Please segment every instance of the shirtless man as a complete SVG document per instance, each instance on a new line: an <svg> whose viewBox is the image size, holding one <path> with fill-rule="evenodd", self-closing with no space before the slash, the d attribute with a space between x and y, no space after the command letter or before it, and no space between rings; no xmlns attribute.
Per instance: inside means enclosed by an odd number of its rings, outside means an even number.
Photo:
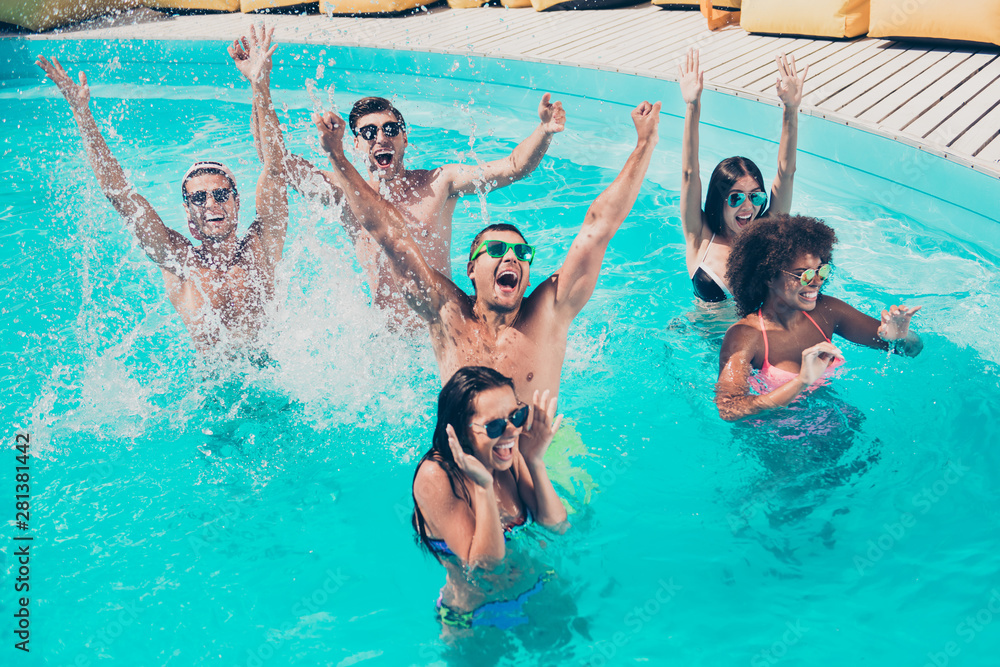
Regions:
<svg viewBox="0 0 1000 667"><path fill-rule="evenodd" d="M406 124L401 113L385 98L367 97L355 102L349 118L355 149L363 158L368 169L368 186L398 208L406 221L410 233L430 267L450 278L452 219L458 196L503 187L528 176L538 165L548 148L554 133L561 132L565 126L565 113L560 102L550 103L550 94L544 94L538 108L539 124L530 136L523 141L505 158L477 165L450 164L433 169L407 169L403 163L405 150L408 144ZM350 210L344 210L345 228L353 241L372 290L374 304L388 310L394 322L402 322L410 313L379 245L361 228ZM289 155L288 162L288 182L301 193L323 195L335 201L340 201L340 189L333 173L321 171L299 156ZM326 181L316 178L320 173Z"/></svg>
<svg viewBox="0 0 1000 667"><path fill-rule="evenodd" d="M525 298L534 250L513 225L490 225L476 236L466 270L475 287L474 297L462 292L448 276L430 265L409 231L405 214L364 185L364 180L343 153L344 122L336 114L314 115L322 144L335 168L331 175L363 227L380 244L410 306L428 324L443 384L462 366L479 365L491 367L514 380L517 396L530 398L535 390L557 396L570 323L585 305L594 290L608 244L635 203L658 138L659 104L642 103L630 113L638 134L637 144L615 181L592 203L560 269Z"/></svg>
<svg viewBox="0 0 1000 667"><path fill-rule="evenodd" d="M239 195L233 174L222 163L209 161L196 162L186 173L180 186L190 232L201 244L197 247L180 233L167 227L145 198L136 192L109 148L96 123L89 106L90 94L85 74L81 71L76 85L57 61L39 56L37 63L57 86L72 108L87 154L102 191L122 217L150 259L160 267L171 303L180 315L199 351L211 350L221 343L227 347L244 347L252 343L263 324L265 306L274 294L274 268L281 257L288 219L287 197L283 172L284 143L269 91L273 31L261 31L260 40L253 28L248 49L235 44L228 49L238 70L250 81L255 107L264 110L261 127L263 168L256 191L258 217L242 240L236 236L239 208Z"/></svg>

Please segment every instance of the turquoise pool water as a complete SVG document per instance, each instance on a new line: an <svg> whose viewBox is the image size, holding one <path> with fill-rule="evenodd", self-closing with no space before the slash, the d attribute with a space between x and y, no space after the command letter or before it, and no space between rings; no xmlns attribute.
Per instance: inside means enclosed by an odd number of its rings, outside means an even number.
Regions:
<svg viewBox="0 0 1000 667"><path fill-rule="evenodd" d="M540 93L551 90L567 107L570 123L533 177L487 197L462 199L455 216L455 265L483 220L514 220L539 247L535 275L555 271L590 202L615 175L634 141L627 110L642 97L665 100L660 147L637 206L611 245L597 292L571 331L561 402L572 432L570 452L555 474L575 512L565 537L538 531L522 548L559 575L535 609L533 626L446 646L432 610L444 571L414 545L409 519L412 466L429 442L438 378L426 346L386 335L368 308L358 271L336 223L311 212L296 198L272 329L274 369L199 360L165 296L160 278L95 186L67 107L30 63L42 51L89 73L98 121L136 184L173 228L184 229L176 190L183 171L196 157L222 157L246 190L258 171L248 130L249 97L218 45L6 41L0 42L0 214L3 220L3 418L11 448L0 470L3 492L14 496L14 431L32 435L32 653L10 663L159 665L412 664L790 664L993 665L1000 648L998 473L1000 250L997 181L885 140L804 116L794 209L827 219L838 229L837 275L828 290L870 313L897 301L925 305L916 322L927 347L912 361L848 345L846 374L807 403L813 415L841 424L831 433L793 442L719 420L711 400L721 325L695 308L684 269L677 196L681 104L671 83L577 69L446 56L284 45L273 85L292 149L320 159L306 112L331 98L343 113L360 94L394 92L411 128L410 166L502 156L532 129ZM737 152L751 157L772 177L780 112L773 107L706 92L702 156L705 180L717 160ZM1 616L14 613L12 525L5 533Z"/></svg>

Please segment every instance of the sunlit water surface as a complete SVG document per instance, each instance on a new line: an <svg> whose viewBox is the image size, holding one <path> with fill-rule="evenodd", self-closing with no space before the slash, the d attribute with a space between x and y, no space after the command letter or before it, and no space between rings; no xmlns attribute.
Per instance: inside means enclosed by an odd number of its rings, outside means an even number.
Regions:
<svg viewBox="0 0 1000 667"><path fill-rule="evenodd" d="M711 398L721 335L734 312L707 314L695 305L684 267L678 207L680 117L664 114L659 148L638 202L608 251L598 289L572 328L560 402L569 427L552 473L573 510L571 531L560 537L536 528L516 546L559 574L535 604L530 626L444 643L433 609L444 570L413 543L410 489L415 460L429 445L439 380L424 335L401 340L367 304L367 292L336 216L292 195L292 217L268 339L274 366L200 359L165 295L162 278L97 188L67 106L50 86L21 65L0 88L4 424L32 434L32 659L49 664L332 664L801 664L931 664L942 656L962 665L993 665L1000 650L1000 599L998 399L1000 264L990 251L939 230L943 214L955 225L983 226L985 221L964 209L906 190L906 213L871 202L896 186L807 153L799 156L794 209L824 218L838 230L837 274L826 290L872 315L889 303L924 304L915 321L926 350L914 360L847 345L845 374L775 422L733 425L720 421ZM89 71L97 121L135 184L174 229L185 230L178 190L183 171L195 158L220 158L232 165L243 192L243 229L252 218L252 191L259 169L248 128L250 95L227 65L130 64L135 45L113 55L92 44L33 42ZM533 129L540 90L338 69L318 48L286 46L273 85L290 148L323 163L307 112L332 100L343 115L360 95L394 93L410 127L408 166L501 158ZM485 197L463 197L455 214L453 265L462 268L471 237L485 222L514 221L540 250L531 271L536 281L557 269L592 200L615 177L635 138L625 105L561 94L569 124L531 178ZM752 156L772 178L775 145L707 126L702 131L704 180L718 159L736 153ZM13 450L0 474L13 492ZM804 118L802 132L823 132L822 122ZM13 609L8 581L0 609Z"/></svg>

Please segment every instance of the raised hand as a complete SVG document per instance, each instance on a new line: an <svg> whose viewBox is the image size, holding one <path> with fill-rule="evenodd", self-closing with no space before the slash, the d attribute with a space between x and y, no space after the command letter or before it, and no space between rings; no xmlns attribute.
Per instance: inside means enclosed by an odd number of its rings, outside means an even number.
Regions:
<svg viewBox="0 0 1000 667"><path fill-rule="evenodd" d="M74 83L57 59L53 58L50 63L44 56L39 55L36 61L37 65L43 69L47 77L55 83L64 97L74 110L89 108L90 94L86 76L83 71L79 71L79 84Z"/></svg>
<svg viewBox="0 0 1000 667"><path fill-rule="evenodd" d="M650 104L648 101L644 101L631 112L631 116L636 128L639 140L654 141L658 140L658 126L661 103Z"/></svg>
<svg viewBox="0 0 1000 667"><path fill-rule="evenodd" d="M346 124L336 112L328 111L323 114L313 113L312 118L319 132L321 145L332 158L344 158L343 140Z"/></svg>
<svg viewBox="0 0 1000 667"><path fill-rule="evenodd" d="M540 395L537 389L533 395L532 404L529 408L529 415L519 437L519 450L528 463L540 463L562 421L562 415L556 416L557 398L553 397L549 399L550 391L546 390Z"/></svg>
<svg viewBox="0 0 1000 667"><path fill-rule="evenodd" d="M922 306L910 307L899 305L892 305L888 311L883 310L881 314L881 323L878 329L878 335L884 340L888 341L901 340L906 338L908 334L910 321L913 315L922 308Z"/></svg>
<svg viewBox="0 0 1000 667"><path fill-rule="evenodd" d="M261 24L259 38L255 27L251 24L249 41L246 35L239 40L235 40L228 48L228 52L237 68L251 84L269 81L271 66L271 56L274 52L277 45L271 45L271 41L274 31L274 27L267 29Z"/></svg>
<svg viewBox="0 0 1000 667"><path fill-rule="evenodd" d="M550 103L551 95L545 92L538 107L538 113L543 129L547 133L563 132L565 126L566 115L561 102Z"/></svg>
<svg viewBox="0 0 1000 667"><path fill-rule="evenodd" d="M493 476L486 468L483 463L474 456L463 451L453 427L448 423L446 430L448 437L449 446L456 464L462 472L466 474L477 486L488 489L492 489L493 483Z"/></svg>
<svg viewBox="0 0 1000 667"><path fill-rule="evenodd" d="M843 358L842 352L830 342L825 341L804 350L803 349L799 377L806 386L811 385L821 378L831 363L838 357Z"/></svg>
<svg viewBox="0 0 1000 667"><path fill-rule="evenodd" d="M697 49L691 48L688 52L684 63L678 66L678 81L680 86L682 97L686 104L693 104L698 102L702 93L704 84L704 72L700 70L700 55Z"/></svg>
<svg viewBox="0 0 1000 667"><path fill-rule="evenodd" d="M797 72L794 57L781 54L776 57L778 72L776 88L778 97L787 108L798 108L801 102L804 88L804 82L808 73L808 64L799 76Z"/></svg>

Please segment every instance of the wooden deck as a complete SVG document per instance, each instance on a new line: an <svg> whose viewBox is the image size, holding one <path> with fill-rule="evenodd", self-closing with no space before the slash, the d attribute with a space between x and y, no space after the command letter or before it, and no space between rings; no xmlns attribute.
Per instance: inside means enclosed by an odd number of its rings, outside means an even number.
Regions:
<svg viewBox="0 0 1000 667"><path fill-rule="evenodd" d="M586 66L676 80L677 60L692 46L701 49L707 87L776 104L774 56L780 52L793 54L800 66L808 63L810 70L802 112L829 118L910 144L1000 178L1000 55L996 47L922 45L867 38L845 41L749 35L737 26L710 33L701 15L693 11L670 11L648 4L614 10L538 13L530 9L483 8L454 10L443 5L407 16L359 18L319 15L271 15L266 20L277 27L276 38L284 42L340 44L510 58ZM53 33L30 35L31 39L89 38L148 39L235 39L261 16L237 14L170 16L143 9L111 22L84 24Z"/></svg>

